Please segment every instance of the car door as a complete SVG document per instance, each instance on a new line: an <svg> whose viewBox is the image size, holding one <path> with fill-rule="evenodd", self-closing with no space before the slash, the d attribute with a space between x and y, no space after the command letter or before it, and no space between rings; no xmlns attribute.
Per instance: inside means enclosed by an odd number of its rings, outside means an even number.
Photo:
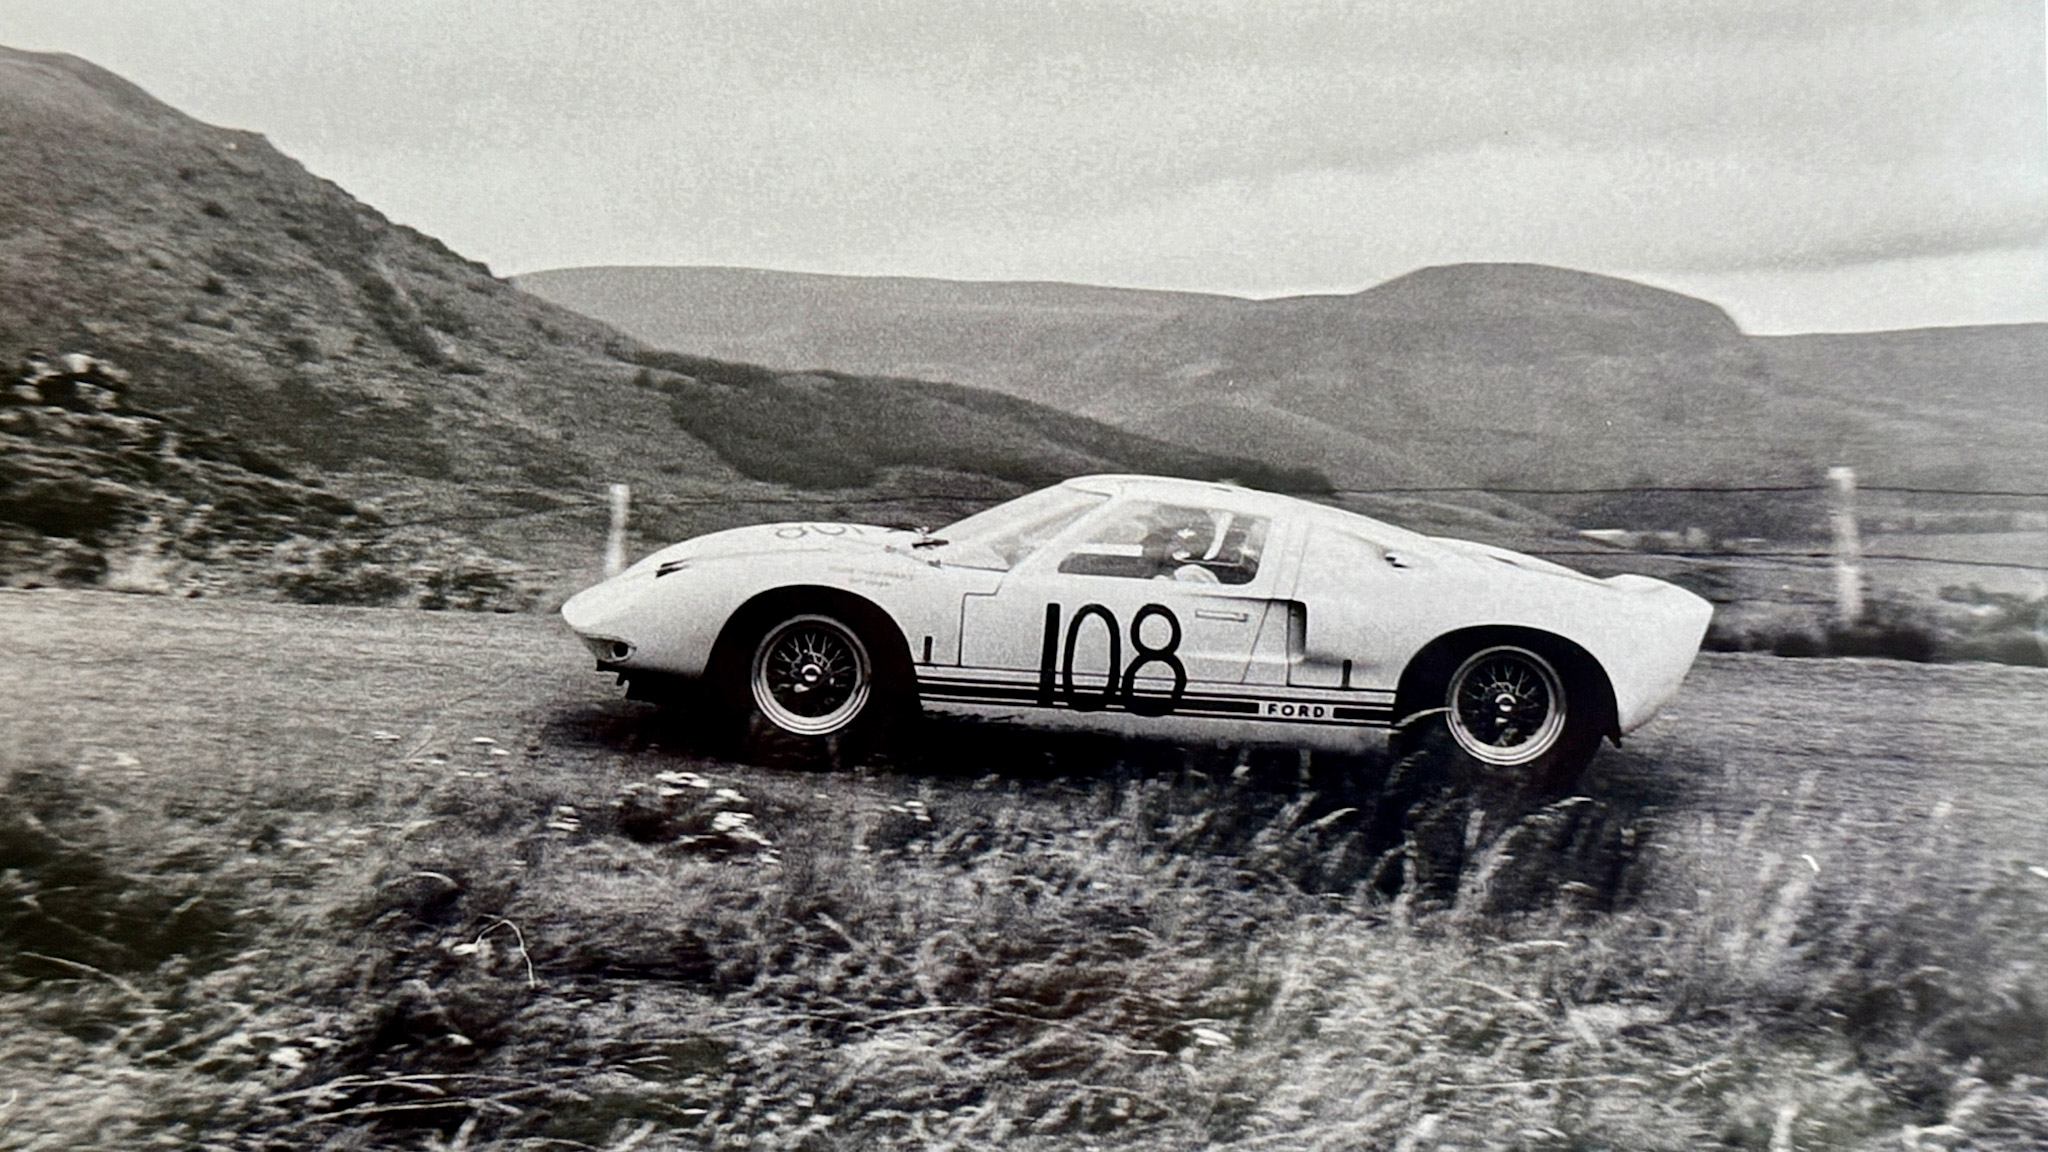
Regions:
<svg viewBox="0 0 2048 1152"><path fill-rule="evenodd" d="M1014 699L1082 710L1117 709L1157 715L1193 706L1218 691L1241 686L1263 628L1285 628L1286 611L1273 597L1281 566L1268 561L1267 551L1279 538L1274 517L1219 496L1214 499L1183 497L1118 499L1018 564L991 594L966 596L963 603L962 672L1011 685Z"/></svg>

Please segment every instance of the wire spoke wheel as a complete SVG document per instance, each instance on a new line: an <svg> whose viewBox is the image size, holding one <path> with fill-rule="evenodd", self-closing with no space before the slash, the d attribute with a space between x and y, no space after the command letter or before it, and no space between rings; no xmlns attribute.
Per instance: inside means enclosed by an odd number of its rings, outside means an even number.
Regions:
<svg viewBox="0 0 2048 1152"><path fill-rule="evenodd" d="M802 615L787 620L770 630L757 646L751 666L750 687L754 704L773 725L791 734L823 737L845 729L860 716L873 690L873 672L868 650L854 630L829 615Z"/></svg>
<svg viewBox="0 0 2048 1152"><path fill-rule="evenodd" d="M1526 648L1506 645L1485 648L1467 658L1451 677L1447 690L1448 726L1458 746L1477 760L1497 766L1521 766L1540 760L1558 744L1566 729L1567 697L1561 677L1549 660Z"/></svg>

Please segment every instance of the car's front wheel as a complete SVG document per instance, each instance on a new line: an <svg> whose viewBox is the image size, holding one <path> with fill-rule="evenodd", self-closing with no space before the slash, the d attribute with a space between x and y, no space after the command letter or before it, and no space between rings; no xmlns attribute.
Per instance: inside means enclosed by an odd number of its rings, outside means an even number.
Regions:
<svg viewBox="0 0 2048 1152"><path fill-rule="evenodd" d="M769 629L758 641L751 661L748 685L753 707L774 727L795 737L826 737L858 725L874 692L874 666L867 647L855 629L830 615L811 613L789 618Z"/></svg>
<svg viewBox="0 0 2048 1152"><path fill-rule="evenodd" d="M1393 751L1404 756L1440 745L1466 774L1513 783L1541 792L1558 792L1574 787L1597 748L1606 726L1591 673L1531 643L1498 642L1467 649L1415 704L1421 705L1396 733Z"/></svg>
<svg viewBox="0 0 2048 1152"><path fill-rule="evenodd" d="M736 619L707 673L720 706L712 727L725 751L753 761L851 762L884 747L914 705L906 656L858 606L799 596L778 604L764 604Z"/></svg>

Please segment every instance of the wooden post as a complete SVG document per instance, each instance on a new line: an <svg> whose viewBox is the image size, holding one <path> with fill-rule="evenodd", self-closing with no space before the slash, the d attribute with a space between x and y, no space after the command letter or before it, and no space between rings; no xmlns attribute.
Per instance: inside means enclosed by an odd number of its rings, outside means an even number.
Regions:
<svg viewBox="0 0 2048 1152"><path fill-rule="evenodd" d="M608 578L618 575L626 566L626 531L630 502L630 486L621 482L609 485L610 509L610 522L604 561L604 574Z"/></svg>
<svg viewBox="0 0 2048 1152"><path fill-rule="evenodd" d="M1861 568L1861 543L1854 503L1856 477L1854 469L1849 467L1831 467L1828 474L1835 574L1837 624L1851 626L1863 621L1864 603Z"/></svg>

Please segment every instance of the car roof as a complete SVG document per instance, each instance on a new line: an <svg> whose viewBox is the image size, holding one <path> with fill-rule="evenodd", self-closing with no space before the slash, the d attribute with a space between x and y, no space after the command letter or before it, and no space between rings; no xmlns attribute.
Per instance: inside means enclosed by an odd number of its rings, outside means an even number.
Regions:
<svg viewBox="0 0 2048 1152"><path fill-rule="evenodd" d="M1200 502L1222 498L1231 506L1274 514L1282 513L1299 514L1308 510L1339 511L1292 497L1244 487L1233 483L1139 474L1102 474L1073 478L1064 482L1064 486L1105 495Z"/></svg>
<svg viewBox="0 0 2048 1152"><path fill-rule="evenodd" d="M1209 499L1226 495L1233 503L1244 504L1298 505L1304 503L1293 498L1248 488L1233 483L1141 474L1100 474L1073 478L1063 482L1063 486L1105 495L1189 499Z"/></svg>
<svg viewBox="0 0 2048 1152"><path fill-rule="evenodd" d="M1062 482L1064 487L1111 496L1199 502L1224 497L1232 507L1268 515L1303 516L1335 526L1343 524L1390 542L1396 537L1418 541L1428 539L1413 531L1352 511L1294 497L1244 487L1233 483L1139 474L1100 474L1072 478Z"/></svg>

